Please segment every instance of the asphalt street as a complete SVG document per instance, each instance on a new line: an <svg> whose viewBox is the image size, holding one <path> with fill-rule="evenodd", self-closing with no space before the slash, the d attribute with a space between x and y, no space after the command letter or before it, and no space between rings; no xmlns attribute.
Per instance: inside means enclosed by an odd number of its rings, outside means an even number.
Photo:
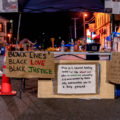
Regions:
<svg viewBox="0 0 120 120"><path fill-rule="evenodd" d="M108 99L106 100L98 99L94 100L74 99L43 99L37 98L37 79L26 79L26 88L25 92L22 95L22 99L19 98L20 80L13 79L11 82L12 82L13 90L15 90L17 91L17 95L15 96L0 96L0 120L119 120L120 114L120 98L113 100Z"/></svg>

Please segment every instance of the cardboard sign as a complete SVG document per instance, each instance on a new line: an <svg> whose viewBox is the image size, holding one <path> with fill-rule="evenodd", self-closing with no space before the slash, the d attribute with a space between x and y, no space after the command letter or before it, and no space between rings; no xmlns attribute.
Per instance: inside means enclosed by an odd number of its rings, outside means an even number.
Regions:
<svg viewBox="0 0 120 120"><path fill-rule="evenodd" d="M54 54L50 53L50 54L43 52L28 52L16 51L14 52L7 52L6 61L6 65L7 69L6 70L6 74L8 77L23 78L54 78Z"/></svg>
<svg viewBox="0 0 120 120"><path fill-rule="evenodd" d="M108 81L116 84L120 84L120 52L115 52L113 53L112 54L112 61L111 61L108 63L108 67L107 71L108 71L107 75Z"/></svg>
<svg viewBox="0 0 120 120"><path fill-rule="evenodd" d="M96 94L97 92L97 64L93 64L94 63L90 64L66 64L68 65L63 64L57 65L57 94Z"/></svg>
<svg viewBox="0 0 120 120"><path fill-rule="evenodd" d="M105 0L105 12L115 14L120 14L120 0Z"/></svg>

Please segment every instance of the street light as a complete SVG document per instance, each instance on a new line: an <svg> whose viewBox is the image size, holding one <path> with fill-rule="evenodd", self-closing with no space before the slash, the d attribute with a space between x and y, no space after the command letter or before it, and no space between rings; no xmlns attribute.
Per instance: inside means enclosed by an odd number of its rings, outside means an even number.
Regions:
<svg viewBox="0 0 120 120"><path fill-rule="evenodd" d="M84 16L87 17L87 14L85 12Z"/></svg>
<svg viewBox="0 0 120 120"><path fill-rule="evenodd" d="M76 23L77 19L80 19L78 18L72 18L74 21L74 37L76 41L77 37L77 32Z"/></svg>
<svg viewBox="0 0 120 120"><path fill-rule="evenodd" d="M13 20L8 21L10 22L11 26L11 31L9 32L13 33Z"/></svg>
<svg viewBox="0 0 120 120"><path fill-rule="evenodd" d="M84 42L86 45L86 36L85 23L85 17L89 16L85 13L83 13L83 19L84 31Z"/></svg>
<svg viewBox="0 0 120 120"><path fill-rule="evenodd" d="M9 39L9 45L11 40L12 34L11 33L7 33L9 34L7 35Z"/></svg>

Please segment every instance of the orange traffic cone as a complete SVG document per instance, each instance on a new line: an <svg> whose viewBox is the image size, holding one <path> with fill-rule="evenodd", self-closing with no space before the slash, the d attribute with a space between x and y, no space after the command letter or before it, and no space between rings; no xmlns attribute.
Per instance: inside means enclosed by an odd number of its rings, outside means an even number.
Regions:
<svg viewBox="0 0 120 120"><path fill-rule="evenodd" d="M6 65L3 65L3 73L1 85L1 90L0 95L15 95L16 93L16 91L12 91L10 80L8 77L6 77L5 73L6 69ZM6 55L5 54L5 56L6 56Z"/></svg>

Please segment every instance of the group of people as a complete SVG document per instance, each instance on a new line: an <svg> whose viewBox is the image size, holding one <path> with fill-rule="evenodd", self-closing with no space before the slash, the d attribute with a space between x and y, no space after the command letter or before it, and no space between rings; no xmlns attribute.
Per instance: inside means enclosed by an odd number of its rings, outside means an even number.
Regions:
<svg viewBox="0 0 120 120"><path fill-rule="evenodd" d="M11 44L5 47L8 49L6 50L11 51L16 51L14 50L21 51L32 51L33 49L33 47L27 45L25 46L20 44L16 45L15 44Z"/></svg>

